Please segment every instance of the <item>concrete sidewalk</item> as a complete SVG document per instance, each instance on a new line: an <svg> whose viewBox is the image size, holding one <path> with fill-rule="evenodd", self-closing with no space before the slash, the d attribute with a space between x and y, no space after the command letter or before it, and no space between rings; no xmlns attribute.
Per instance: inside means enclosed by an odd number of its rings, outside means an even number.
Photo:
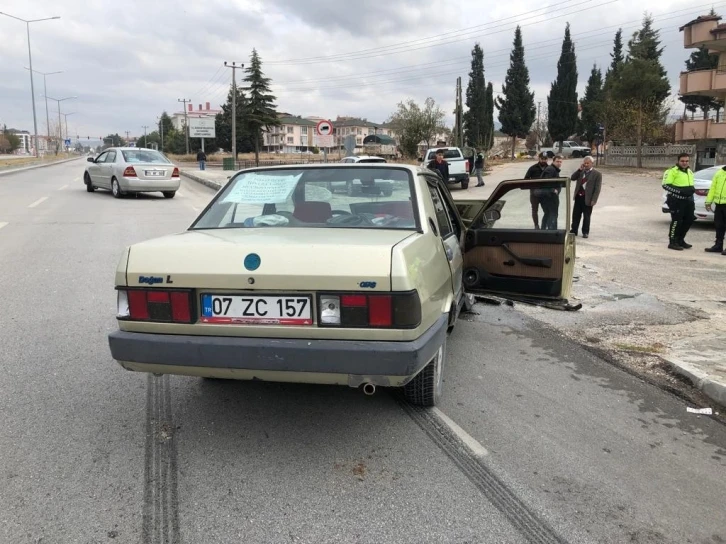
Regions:
<svg viewBox="0 0 726 544"><path fill-rule="evenodd" d="M584 304L579 312L559 312L517 303L518 309L531 317L549 325L574 341L614 354L625 366L636 368L645 360L658 358L666 363L675 373L687 377L705 396L726 407L726 289L723 285L726 258L704 253L702 247L712 240L712 226L696 224L690 237L695 250L679 253L668 251L663 242L669 219L660 212L660 181L638 173L609 172L603 169L604 176L602 197L593 219L593 234L590 239L577 238L576 282L573 288L573 299ZM485 178L485 187L477 188L475 177L467 190L452 186L451 193L456 199L487 198L500 181L522 177L530 162L518 162L495 167ZM180 174L218 191L236 171L185 169ZM577 161L566 161L562 171L568 173L577 167ZM674 277L698 277L694 282L673 282ZM638 194L643 206L633 206L633 194Z"/></svg>

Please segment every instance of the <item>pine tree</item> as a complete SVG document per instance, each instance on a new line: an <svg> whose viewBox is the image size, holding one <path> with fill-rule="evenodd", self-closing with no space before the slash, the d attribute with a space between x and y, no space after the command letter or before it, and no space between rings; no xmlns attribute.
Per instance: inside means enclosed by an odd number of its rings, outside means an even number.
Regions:
<svg viewBox="0 0 726 544"><path fill-rule="evenodd" d="M706 70L712 70L718 68L719 58L718 54L710 54L707 48L701 46L698 50L693 52L685 63L687 71ZM687 96L679 96L679 100L684 103L687 111L694 113L700 108L703 113L703 118L707 119L710 111L713 110L719 111L722 106L720 102L712 97L704 96Z"/></svg>
<svg viewBox="0 0 726 544"><path fill-rule="evenodd" d="M660 39L659 30L653 29L653 19L649 14L645 14L643 21L643 25L640 30L636 31L628 44L629 48L628 56L626 63L634 59L638 59L650 62L656 68L662 79L664 84L659 85L660 89L655 96L659 102L663 102L670 94L670 84L667 77L667 73L660 61L664 48L660 46Z"/></svg>
<svg viewBox="0 0 726 544"><path fill-rule="evenodd" d="M497 97L496 104L499 110L498 118L502 126L502 132L512 137L512 159L514 159L517 137L522 138L526 137L535 118L536 110L534 103L534 93L529 90L530 79L528 70L525 64L521 28L517 26L514 39L512 51L510 55L510 65L502 89L503 98Z"/></svg>
<svg viewBox="0 0 726 544"><path fill-rule="evenodd" d="M254 150L254 143L247 126L246 112L247 108L247 99L242 88L237 85L236 108L236 148L238 153L247 153ZM223 149L232 151L232 102L233 90L231 84L226 102L221 106L222 112L216 115L215 123L216 139L217 145Z"/></svg>
<svg viewBox="0 0 726 544"><path fill-rule="evenodd" d="M557 65L557 78L552 84L550 93L548 97L548 130L554 140L559 143L561 152L562 141L567 139L577 131L578 121L577 80L578 76L577 71L575 50L570 33L570 26L567 22L560 58Z"/></svg>
<svg viewBox="0 0 726 544"><path fill-rule="evenodd" d="M483 148L487 151L493 147L494 141L494 96L493 85L490 81L487 85L486 94L486 102L485 121L484 125L485 135Z"/></svg>
<svg viewBox="0 0 726 544"><path fill-rule="evenodd" d="M604 87L609 90L617 80L619 76L619 73L625 60L623 52L622 29L618 29L615 36L613 50L611 54L611 63L606 73Z"/></svg>
<svg viewBox="0 0 726 544"><path fill-rule="evenodd" d="M485 119L487 106L486 101L486 89L484 73L483 50L477 42L471 53L471 70L469 74L469 81L466 91L466 105L468 109L463 116L464 134L465 140L470 147L482 148L486 134Z"/></svg>
<svg viewBox="0 0 726 544"><path fill-rule="evenodd" d="M598 125L602 122L604 94L603 79L601 70L595 65L593 65L584 96L581 102L582 111L581 115L583 136L585 140L591 143L597 138L599 134Z"/></svg>
<svg viewBox="0 0 726 544"><path fill-rule="evenodd" d="M270 90L270 79L264 76L262 70L262 63L257 51L253 48L249 67L245 68L246 76L244 80L249 85L246 89L249 93L245 111L245 118L254 143L256 165L259 166L259 143L262 137L262 129L280 125L276 112L275 99Z"/></svg>

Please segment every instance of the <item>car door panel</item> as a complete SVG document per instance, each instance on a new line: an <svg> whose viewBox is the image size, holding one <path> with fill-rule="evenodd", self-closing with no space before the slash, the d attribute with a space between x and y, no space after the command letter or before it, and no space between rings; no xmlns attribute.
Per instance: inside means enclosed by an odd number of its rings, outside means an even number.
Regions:
<svg viewBox="0 0 726 544"><path fill-rule="evenodd" d="M571 209L569 178L554 179L512 180L501 183L471 221L465 235L463 283L466 291L473 294L495 293L552 299L563 299L570 295L575 255L574 236L569 233ZM534 203L531 199L538 188L548 198L556 200L556 229L550 230L535 229L532 215ZM541 210L536 203L538 216Z"/></svg>
<svg viewBox="0 0 726 544"><path fill-rule="evenodd" d="M88 172L93 184L97 187L100 187L102 182L101 177L101 166L105 160L108 152L104 152L99 155L95 160L95 161L88 166Z"/></svg>

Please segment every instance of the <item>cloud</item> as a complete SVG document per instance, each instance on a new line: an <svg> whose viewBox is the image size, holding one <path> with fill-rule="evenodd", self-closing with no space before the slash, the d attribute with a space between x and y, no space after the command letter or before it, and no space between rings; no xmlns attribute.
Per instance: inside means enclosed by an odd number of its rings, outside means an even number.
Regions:
<svg viewBox="0 0 726 544"><path fill-rule="evenodd" d="M579 90L582 94L593 62L606 68L615 32L622 25L626 41L638 27L646 9L654 14L665 50L663 60L675 93L679 73L691 51L684 51L679 26L710 9L711 4L644 0L638 4L617 0L560 0L540 5L520 0L485 6L477 0L462 0L455 4L421 0L401 0L344 2L339 0L218 0L181 4L170 0L69 3L40 0L13 8L12 14L26 19L60 15L62 20L32 23L31 34L34 70L64 72L47 78L49 96L59 97L78 95L78 100L65 102L62 110L78 112L68 118L69 130L78 134L143 133L142 125L152 125L162 111L180 111L180 98L219 105L226 99L232 72L221 65L225 60L247 63L253 46L261 54L264 72L272 79L279 109L293 114L326 116L353 115L383 122L399 102L411 98L421 102L430 95L442 106L452 124L456 78L461 76L466 87L472 46L477 40L484 48L486 77L499 92L508 66L514 26L522 25L528 67L536 100L544 103L555 73L566 21L570 21L578 58ZM0 124L32 130L27 50L25 25L0 15ZM34 76L39 132L44 133L45 121L42 76Z"/></svg>

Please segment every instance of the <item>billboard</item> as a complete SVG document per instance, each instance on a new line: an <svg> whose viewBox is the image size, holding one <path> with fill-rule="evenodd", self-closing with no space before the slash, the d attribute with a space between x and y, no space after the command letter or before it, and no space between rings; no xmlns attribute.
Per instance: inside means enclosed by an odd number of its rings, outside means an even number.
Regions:
<svg viewBox="0 0 726 544"><path fill-rule="evenodd" d="M215 117L205 117L193 118L195 117L189 119L189 137L196 138L215 138Z"/></svg>

